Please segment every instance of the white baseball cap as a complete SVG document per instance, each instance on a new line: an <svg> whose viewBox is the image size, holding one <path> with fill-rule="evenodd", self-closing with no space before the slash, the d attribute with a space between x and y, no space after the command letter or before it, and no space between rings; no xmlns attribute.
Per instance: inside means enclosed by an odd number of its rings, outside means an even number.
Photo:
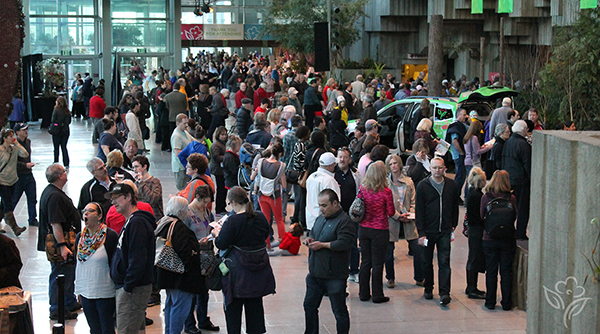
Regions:
<svg viewBox="0 0 600 334"><path fill-rule="evenodd" d="M323 154L322 154L319 159L319 165L322 166L329 166L333 164L337 163L337 161L335 157L332 153L328 152Z"/></svg>

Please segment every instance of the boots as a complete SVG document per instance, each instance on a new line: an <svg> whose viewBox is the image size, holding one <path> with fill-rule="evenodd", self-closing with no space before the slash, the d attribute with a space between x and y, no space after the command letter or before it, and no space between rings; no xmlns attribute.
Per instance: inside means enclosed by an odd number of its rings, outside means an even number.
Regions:
<svg viewBox="0 0 600 334"><path fill-rule="evenodd" d="M25 227L20 227L18 226L14 216L13 212L6 212L4 216L6 224L10 226L16 236L18 236L22 234L27 228Z"/></svg>
<svg viewBox="0 0 600 334"><path fill-rule="evenodd" d="M478 272L476 271L471 271L467 270L467 288L465 292L468 296L468 298L473 299L485 299L485 292L481 291L477 289L478 276Z"/></svg>

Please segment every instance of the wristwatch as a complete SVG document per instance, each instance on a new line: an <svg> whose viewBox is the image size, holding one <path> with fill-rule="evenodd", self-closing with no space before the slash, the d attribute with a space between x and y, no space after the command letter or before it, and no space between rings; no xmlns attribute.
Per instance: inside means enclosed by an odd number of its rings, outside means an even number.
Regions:
<svg viewBox="0 0 600 334"><path fill-rule="evenodd" d="M67 243L65 242L60 242L62 243L57 243L56 247L57 246L59 248L63 246L67 246Z"/></svg>

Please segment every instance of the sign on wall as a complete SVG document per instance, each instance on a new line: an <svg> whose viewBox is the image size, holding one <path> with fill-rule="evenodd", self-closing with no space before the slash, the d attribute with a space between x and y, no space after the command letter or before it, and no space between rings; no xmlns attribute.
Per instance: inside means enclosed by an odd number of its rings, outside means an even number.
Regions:
<svg viewBox="0 0 600 334"><path fill-rule="evenodd" d="M244 40L244 26L241 24L212 24L208 25L203 25L203 40Z"/></svg>
<svg viewBox="0 0 600 334"><path fill-rule="evenodd" d="M203 25L201 24L182 24L181 27L181 40L202 40L203 38Z"/></svg>

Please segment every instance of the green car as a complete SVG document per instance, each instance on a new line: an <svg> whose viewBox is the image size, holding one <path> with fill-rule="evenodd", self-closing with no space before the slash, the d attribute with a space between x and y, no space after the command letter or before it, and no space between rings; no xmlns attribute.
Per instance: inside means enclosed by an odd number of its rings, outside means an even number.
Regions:
<svg viewBox="0 0 600 334"><path fill-rule="evenodd" d="M519 92L505 87L488 86L472 91L461 93L460 97L411 97L393 102L384 107L377 112L377 119L380 126L380 143L392 148L397 148L399 153L412 149L412 143L410 137L411 120L419 109L420 104L423 99L428 99L434 115L433 130L439 138L445 138L447 128L454 121L458 108L465 108L468 114L474 110L478 113L477 119L483 122L488 120L497 102L505 97L515 97ZM353 133L358 120L350 120L348 126L349 133Z"/></svg>

